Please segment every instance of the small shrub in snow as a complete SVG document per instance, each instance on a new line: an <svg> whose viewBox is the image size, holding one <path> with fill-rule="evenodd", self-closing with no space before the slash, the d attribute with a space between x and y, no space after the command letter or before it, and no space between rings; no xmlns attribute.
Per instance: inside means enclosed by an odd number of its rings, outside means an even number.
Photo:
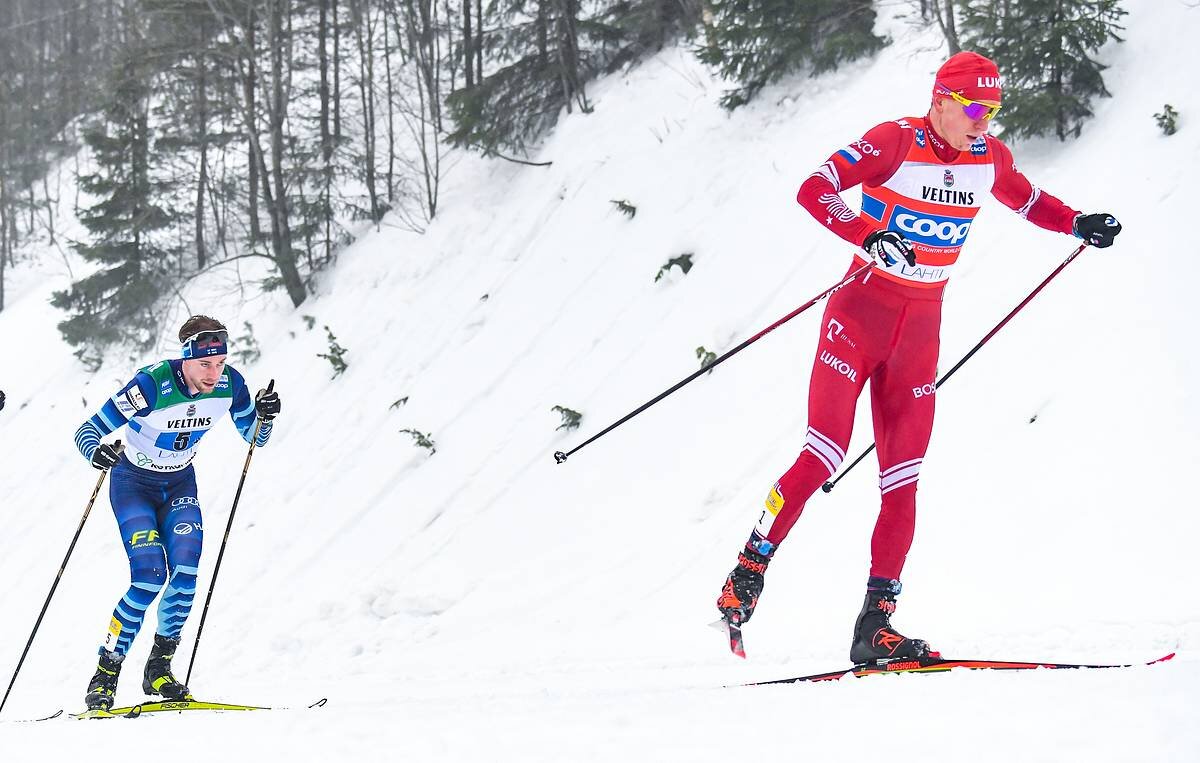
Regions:
<svg viewBox="0 0 1200 763"><path fill-rule="evenodd" d="M315 324L315 317L310 315L302 315L301 317L304 322L306 326L307 330L312 330Z"/></svg>
<svg viewBox="0 0 1200 763"><path fill-rule="evenodd" d="M239 365L246 365L257 362L261 356L261 350L254 335L252 326L250 322L244 320L244 334L239 340L233 353L238 361Z"/></svg>
<svg viewBox="0 0 1200 763"><path fill-rule="evenodd" d="M414 429L407 428L399 430L399 433L411 435L416 446L428 449L431 455L436 452L435 444L431 438L431 433L422 433Z"/></svg>
<svg viewBox="0 0 1200 763"><path fill-rule="evenodd" d="M349 351L340 345L327 324L324 328L326 329L329 345L329 353L319 353L317 356L328 360L334 369L333 379L343 373L347 369L348 364L345 360L345 356Z"/></svg>
<svg viewBox="0 0 1200 763"><path fill-rule="evenodd" d="M407 404L409 397L406 396L396 400L388 408L393 410Z"/></svg>
<svg viewBox="0 0 1200 763"><path fill-rule="evenodd" d="M1165 135L1172 135L1176 133L1178 128L1177 124L1178 112L1169 104L1165 104L1162 112L1154 115L1155 121Z"/></svg>
<svg viewBox="0 0 1200 763"><path fill-rule="evenodd" d="M564 429L568 431L578 428L582 417L581 413L562 406L556 405L551 410L560 414L562 418L562 423L555 430Z"/></svg>
<svg viewBox="0 0 1200 763"><path fill-rule="evenodd" d="M716 354L708 350L702 346L698 346L695 351L697 357L701 362L701 370L709 368L717 358ZM711 369L709 369L709 373L711 373Z"/></svg>
<svg viewBox="0 0 1200 763"><path fill-rule="evenodd" d="M632 219L636 216L637 210L636 206L627 200L623 199L619 200L610 200L612 204L614 204L620 212Z"/></svg>
<svg viewBox="0 0 1200 763"><path fill-rule="evenodd" d="M678 266L685 275L689 272L693 265L692 261L693 253L684 253L676 257L670 258L658 271L654 279L656 283L665 276L672 267Z"/></svg>

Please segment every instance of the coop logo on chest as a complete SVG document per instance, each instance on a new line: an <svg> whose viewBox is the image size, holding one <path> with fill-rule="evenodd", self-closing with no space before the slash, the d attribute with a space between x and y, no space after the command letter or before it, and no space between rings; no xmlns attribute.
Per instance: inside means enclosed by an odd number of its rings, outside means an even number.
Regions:
<svg viewBox="0 0 1200 763"><path fill-rule="evenodd" d="M935 215L928 213L914 211L897 204L893 212L891 227L906 234L910 240L932 246L939 247L958 245L966 238L971 226L971 219Z"/></svg>

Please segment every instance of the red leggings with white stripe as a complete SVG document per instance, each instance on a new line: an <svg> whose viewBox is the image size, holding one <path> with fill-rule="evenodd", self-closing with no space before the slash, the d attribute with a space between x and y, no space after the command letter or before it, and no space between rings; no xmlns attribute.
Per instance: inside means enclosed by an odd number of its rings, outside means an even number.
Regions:
<svg viewBox="0 0 1200 763"><path fill-rule="evenodd" d="M821 335L809 387L809 426L804 449L793 466L775 484L755 531L754 540L764 538L777 547L795 524L809 497L840 468L850 438L857 399L870 379L873 422L880 468L881 510L873 533L871 575L898 580L913 538L918 474L931 434L934 411L933 387L937 370L942 289L909 287L869 274L832 295L822 320Z"/></svg>

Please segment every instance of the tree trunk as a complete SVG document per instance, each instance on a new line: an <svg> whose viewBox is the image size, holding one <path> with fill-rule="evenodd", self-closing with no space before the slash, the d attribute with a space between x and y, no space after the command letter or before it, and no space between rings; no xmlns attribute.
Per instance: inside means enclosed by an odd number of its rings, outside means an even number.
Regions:
<svg viewBox="0 0 1200 763"><path fill-rule="evenodd" d="M359 81L363 112L365 181L370 202L370 211L372 222L378 222L381 217L376 188L375 159L376 151L373 75L373 29L371 25L369 7L364 17L362 5L363 0L350 0L352 21L358 46L359 60Z"/></svg>
<svg viewBox="0 0 1200 763"><path fill-rule="evenodd" d="M284 84L286 78L284 65L283 22L285 4L289 4L291 0L270 0L269 41L272 61L270 125L271 155L272 164L269 178L264 178L264 188L272 181L274 185L274 197L270 202L272 221L272 240L276 261L284 285L294 306L299 306L306 297L306 291L296 266L292 243L283 166L285 109Z"/></svg>
<svg viewBox="0 0 1200 763"><path fill-rule="evenodd" d="M320 79L319 87L320 109L320 125L323 184L321 195L321 213L324 224L323 262L328 262L332 256L331 227L332 218L331 197L333 170L332 160L334 147L330 124L330 101L328 41L329 29L329 0L320 0L318 34L318 48Z"/></svg>
<svg viewBox="0 0 1200 763"><path fill-rule="evenodd" d="M956 23L954 9L954 0L945 0L943 11L937 0L933 0L932 6L933 15L947 42L950 54L954 55L962 51L956 28Z"/></svg>
<svg viewBox="0 0 1200 763"><path fill-rule="evenodd" d="M387 187L387 199L390 207L395 205L395 168L396 160L394 118L395 110L395 93L391 65L391 30L388 24L387 13L381 12L384 39L383 50L386 78L386 104L388 147ZM399 39L399 30L396 30L397 42Z"/></svg>
<svg viewBox="0 0 1200 763"><path fill-rule="evenodd" d="M469 90L474 87L474 60L472 33L471 0L463 0L463 40L462 47L464 64L465 88Z"/></svg>
<svg viewBox="0 0 1200 763"><path fill-rule="evenodd" d="M340 81L340 34L341 28L339 18L339 0L332 0L333 30L334 37L333 52L333 132L336 143L340 145L341 139L341 123L340 98L341 94Z"/></svg>
<svg viewBox="0 0 1200 763"><path fill-rule="evenodd" d="M4 180L4 173L0 171L0 313L4 310L4 292L6 268L7 262L10 255L10 243L8 235L8 217L9 213L7 191L7 187Z"/></svg>
<svg viewBox="0 0 1200 763"><path fill-rule="evenodd" d="M256 57L257 57L255 28L257 23L254 3L248 6L248 14L246 22L246 54L247 66L243 80L244 98L251 118L246 121L246 128L252 132L256 131L256 116L257 112L256 93L258 75ZM253 145L257 140L257 135L251 135L249 139L248 198L248 211L250 227L250 244L252 248L262 237L261 225L258 206L259 202L260 164L255 158Z"/></svg>
<svg viewBox="0 0 1200 763"><path fill-rule="evenodd" d="M477 27L475 51L476 57L476 82L481 82L483 78L483 45L484 41L483 36L484 20L482 0L477 0L476 5L476 15ZM465 0L465 2L470 2L470 0Z"/></svg>
<svg viewBox="0 0 1200 763"><path fill-rule="evenodd" d="M196 82L197 92L197 133L199 141L199 176L197 181L195 207L195 243L197 255L197 268L202 269L206 266L205 217L204 208L208 177L208 137L207 128L208 118L206 57L202 51L207 37L202 22L200 33L201 51L197 53L197 78Z"/></svg>

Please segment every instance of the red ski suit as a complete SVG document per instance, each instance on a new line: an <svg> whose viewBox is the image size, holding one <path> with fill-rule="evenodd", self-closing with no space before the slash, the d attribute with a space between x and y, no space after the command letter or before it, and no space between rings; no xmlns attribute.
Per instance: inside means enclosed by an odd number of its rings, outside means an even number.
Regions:
<svg viewBox="0 0 1200 763"><path fill-rule="evenodd" d="M1033 186L1016 168L1009 149L993 136L983 136L967 151L957 151L936 134L925 117L909 117L875 126L861 139L836 152L802 184L796 200L820 222L856 247L874 230L894 229L915 245L916 266L877 267L831 296L822 320L819 343L810 381L807 442L796 463L775 483L750 542L768 551L783 541L814 491L838 470L847 452L858 397L869 378L880 473L881 509L872 538L871 576L899 579L914 533L917 481L932 429L942 293L986 191L1039 227L1070 234L1076 211ZM837 194L861 184L863 188L862 213L851 211ZM867 263L861 248L855 255L851 271Z"/></svg>

